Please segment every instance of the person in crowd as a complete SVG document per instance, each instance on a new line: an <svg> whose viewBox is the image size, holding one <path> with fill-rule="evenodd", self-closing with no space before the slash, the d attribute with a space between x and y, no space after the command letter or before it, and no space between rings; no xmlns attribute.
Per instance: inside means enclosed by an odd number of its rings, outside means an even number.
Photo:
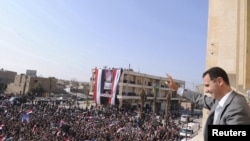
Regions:
<svg viewBox="0 0 250 141"><path fill-rule="evenodd" d="M129 140L138 141L167 141L171 140L175 141L179 141L179 130L180 126L176 121L176 119L171 118L172 114L170 114L164 126L151 112L146 112L146 117L141 127L136 124L136 118L135 109L128 109L126 110L115 107L107 107L93 106L90 109L77 106L70 106L66 107L65 104L56 104L53 102L42 103L38 102L28 104L12 105L5 102L5 110L0 112L0 136L3 141L125 141Z"/></svg>

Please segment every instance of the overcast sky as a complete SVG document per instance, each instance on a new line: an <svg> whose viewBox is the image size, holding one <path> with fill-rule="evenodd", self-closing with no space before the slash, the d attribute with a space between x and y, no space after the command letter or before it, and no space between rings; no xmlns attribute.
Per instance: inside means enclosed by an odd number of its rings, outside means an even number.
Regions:
<svg viewBox="0 0 250 141"><path fill-rule="evenodd" d="M89 81L91 74L91 69L96 67L100 68L107 67L125 68L129 67L139 72L164 77L167 72L176 79L184 80L190 85L202 83L202 74L205 68L207 30L208 8L208 0L0 0L0 68L7 70L16 71L18 74L25 73L27 69L36 70L38 76L48 77L53 76L59 79L75 80L82 81Z"/></svg>

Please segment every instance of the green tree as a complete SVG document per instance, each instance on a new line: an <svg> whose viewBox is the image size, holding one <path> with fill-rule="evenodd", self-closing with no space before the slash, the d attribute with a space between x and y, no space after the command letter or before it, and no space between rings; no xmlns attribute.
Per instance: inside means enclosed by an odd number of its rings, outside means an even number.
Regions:
<svg viewBox="0 0 250 141"><path fill-rule="evenodd" d="M31 94L32 92L35 96L42 97L44 95L45 91L45 90L41 84L38 84L35 88L31 89Z"/></svg>
<svg viewBox="0 0 250 141"><path fill-rule="evenodd" d="M170 100L172 93L172 92L170 89L167 93L166 91L166 99L165 112L165 121L169 120L168 119L168 115L169 109Z"/></svg>
<svg viewBox="0 0 250 141"><path fill-rule="evenodd" d="M156 84L153 88L153 96L154 96L153 100L153 104L152 111L154 115L156 111L156 103L157 97L159 90L158 86Z"/></svg>
<svg viewBox="0 0 250 141"><path fill-rule="evenodd" d="M144 89L142 89L140 93L141 101L140 114L140 118L143 119L144 119L144 111L143 111L145 103L146 97L146 93Z"/></svg>
<svg viewBox="0 0 250 141"><path fill-rule="evenodd" d="M0 84L0 91L1 93L5 91L7 88L7 84L1 83Z"/></svg>

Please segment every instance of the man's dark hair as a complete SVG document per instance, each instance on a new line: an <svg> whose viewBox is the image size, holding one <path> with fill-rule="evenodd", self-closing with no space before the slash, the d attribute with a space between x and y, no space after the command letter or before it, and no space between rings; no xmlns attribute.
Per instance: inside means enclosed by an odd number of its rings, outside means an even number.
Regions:
<svg viewBox="0 0 250 141"><path fill-rule="evenodd" d="M216 78L220 77L224 80L227 85L230 85L229 79L227 74L225 70L219 67L213 67L209 69L203 73L202 77L204 78L206 74L207 75L208 74L209 75L211 80L215 80Z"/></svg>

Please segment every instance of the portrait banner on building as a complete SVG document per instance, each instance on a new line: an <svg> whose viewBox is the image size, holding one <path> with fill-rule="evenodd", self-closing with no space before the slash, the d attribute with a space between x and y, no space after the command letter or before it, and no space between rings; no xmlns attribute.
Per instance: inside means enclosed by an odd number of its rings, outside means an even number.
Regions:
<svg viewBox="0 0 250 141"><path fill-rule="evenodd" d="M95 69L94 76L95 74L94 87L94 99L97 104L104 104L104 105L108 104L115 105L116 101L115 102L116 97L117 89L119 81L122 71L122 69L118 69L114 68L115 69Z"/></svg>

